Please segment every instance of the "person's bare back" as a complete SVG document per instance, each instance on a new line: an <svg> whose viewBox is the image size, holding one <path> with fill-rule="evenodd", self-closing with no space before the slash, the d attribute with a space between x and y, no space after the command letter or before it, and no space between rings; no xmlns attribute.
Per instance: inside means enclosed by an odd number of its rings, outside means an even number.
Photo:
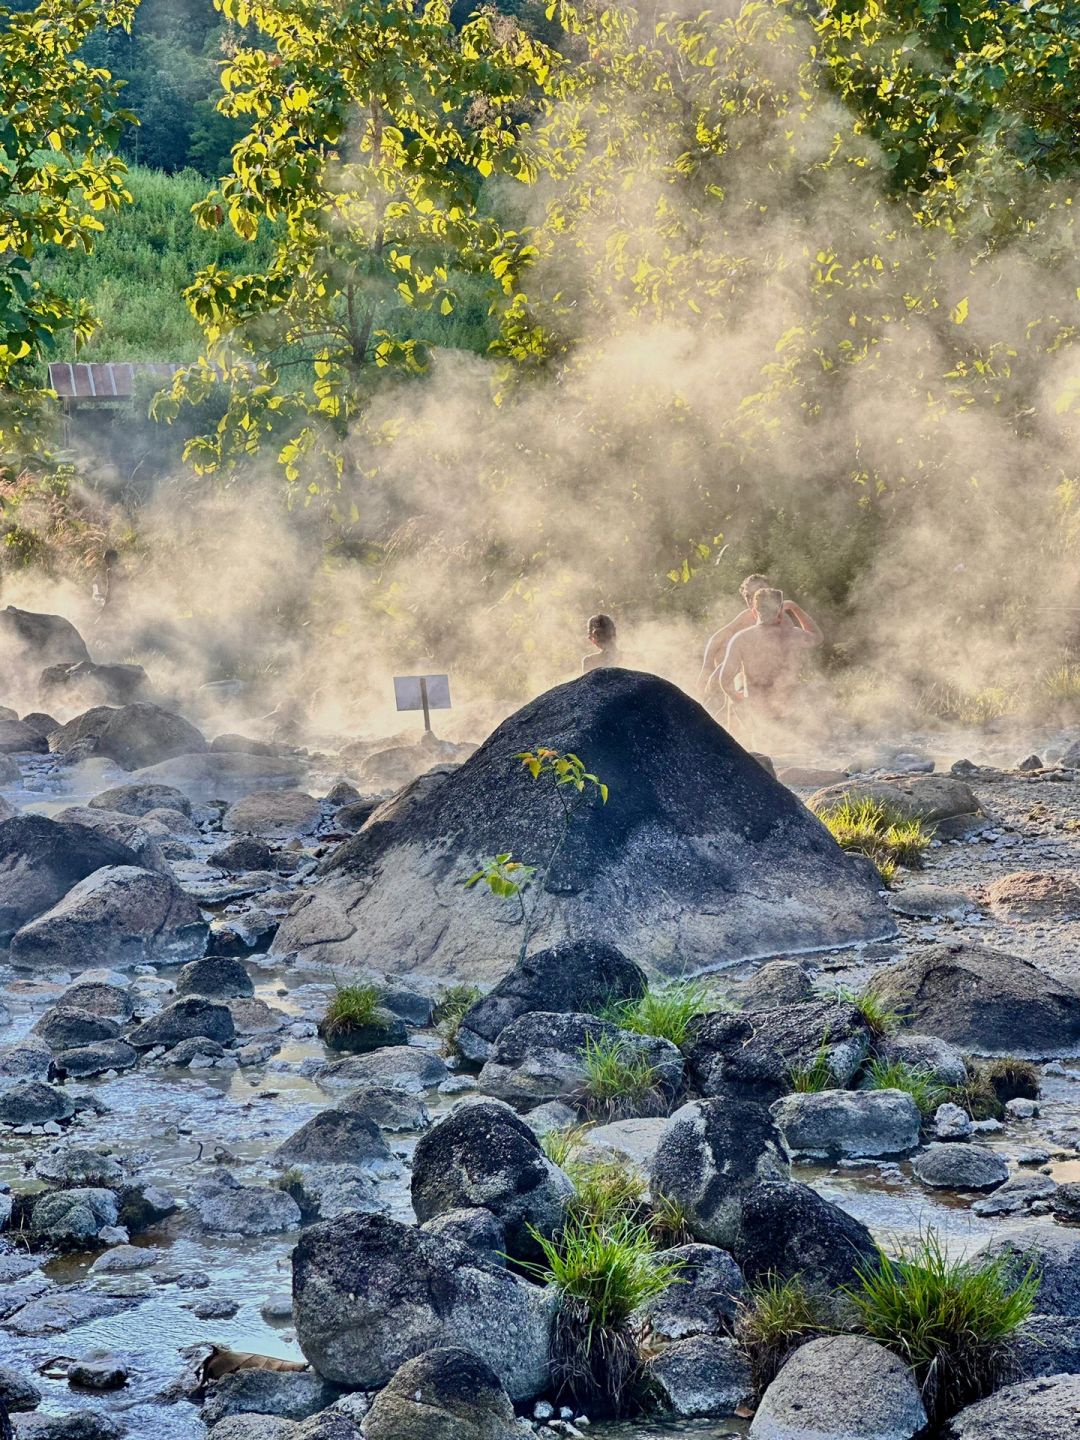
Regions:
<svg viewBox="0 0 1080 1440"><path fill-rule="evenodd" d="M764 709L777 716L786 709L799 682L801 664L807 651L821 642L822 633L813 620L793 602L785 601L778 590L759 590L754 597L755 623L735 635L730 641L719 675L719 683L723 691L736 703L750 702L755 709ZM743 678L742 689L736 683L740 674ZM785 623L789 617L796 623Z"/></svg>

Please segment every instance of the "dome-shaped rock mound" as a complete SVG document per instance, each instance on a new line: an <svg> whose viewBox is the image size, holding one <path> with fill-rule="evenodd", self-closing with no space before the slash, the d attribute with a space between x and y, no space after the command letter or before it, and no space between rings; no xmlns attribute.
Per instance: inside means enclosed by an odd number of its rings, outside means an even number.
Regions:
<svg viewBox="0 0 1080 1440"><path fill-rule="evenodd" d="M512 966L520 935L514 903L463 885L482 860L505 851L543 870L563 828L562 809L546 780L534 781L515 756L542 746L576 754L611 790L607 806L594 795L576 815L540 896L531 944L535 949L588 935L683 974L765 955L850 944L892 934L892 922L866 867L847 858L811 813L679 688L656 677L622 669L600 669L547 692L514 713L459 769L422 778L380 810L323 865L324 880L282 925L274 947L336 964L494 980Z"/></svg>

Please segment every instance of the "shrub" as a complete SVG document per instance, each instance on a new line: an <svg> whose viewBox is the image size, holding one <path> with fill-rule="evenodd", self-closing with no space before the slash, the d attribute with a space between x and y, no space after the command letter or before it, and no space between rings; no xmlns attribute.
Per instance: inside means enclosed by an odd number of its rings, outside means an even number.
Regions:
<svg viewBox="0 0 1080 1440"><path fill-rule="evenodd" d="M857 801L850 801L820 811L817 818L827 827L841 848L853 853L862 854L874 862L886 883L891 883L897 867L921 868L924 854L933 836L933 829L927 829L921 820L912 820L881 802L867 797Z"/></svg>
<svg viewBox="0 0 1080 1440"><path fill-rule="evenodd" d="M481 995L479 988L465 984L459 984L450 987L441 995L435 1007L433 1017L435 1025L444 1042L444 1051L448 1054L455 1054L458 1050L457 1041L458 1029L465 1014Z"/></svg>
<svg viewBox="0 0 1080 1440"><path fill-rule="evenodd" d="M319 1030L324 1037L332 1039L376 1023L378 1010L382 999L382 990L373 984L336 985Z"/></svg>
<svg viewBox="0 0 1080 1440"><path fill-rule="evenodd" d="M1032 1311L1039 1284L1032 1266L1017 1281L1014 1257L1006 1254L982 1263L950 1260L936 1235L930 1231L918 1244L893 1260L885 1256L858 1271L858 1284L844 1289L856 1310L862 1331L897 1354L912 1370L932 1423L988 1394L1007 1374L1010 1342Z"/></svg>
<svg viewBox="0 0 1080 1440"><path fill-rule="evenodd" d="M867 1068L865 1079L866 1088L873 1090L890 1089L900 1090L910 1095L923 1117L932 1114L949 1096L948 1088L937 1081L932 1072L900 1061L887 1061L875 1058Z"/></svg>
<svg viewBox="0 0 1080 1440"><path fill-rule="evenodd" d="M636 1309L665 1290L677 1279L679 1264L661 1259L647 1228L624 1215L604 1224L579 1214L572 1214L560 1235L552 1240L533 1230L533 1236L543 1252L544 1261L525 1267L558 1291L560 1301L551 1341L551 1370L556 1399L598 1418L624 1415L634 1403L640 1379L641 1361L638 1337L630 1319Z"/></svg>
<svg viewBox="0 0 1080 1440"><path fill-rule="evenodd" d="M986 1080L1003 1106L1009 1101L1016 1098L1035 1099L1039 1096L1040 1081L1038 1068L1031 1062L1013 1057L1006 1057L988 1062L983 1068Z"/></svg>
<svg viewBox="0 0 1080 1440"><path fill-rule="evenodd" d="M686 1042L692 1022L700 1015L717 1008L704 985L696 981L689 980L649 989L639 998L612 1002L603 1008L602 1016L625 1030L666 1039L680 1047Z"/></svg>
<svg viewBox="0 0 1080 1440"><path fill-rule="evenodd" d="M750 1287L747 1296L740 1301L735 1324L735 1335L748 1357L755 1391L759 1395L763 1393L794 1349L824 1331L823 1317L817 1304L808 1292L801 1277L797 1275L786 1280L770 1275Z"/></svg>
<svg viewBox="0 0 1080 1440"><path fill-rule="evenodd" d="M649 1114L663 1114L667 1107L659 1073L646 1058L631 1051L618 1036L595 1038L588 1036L583 1054L586 1077L583 1100L591 1112L602 1114L610 1119Z"/></svg>

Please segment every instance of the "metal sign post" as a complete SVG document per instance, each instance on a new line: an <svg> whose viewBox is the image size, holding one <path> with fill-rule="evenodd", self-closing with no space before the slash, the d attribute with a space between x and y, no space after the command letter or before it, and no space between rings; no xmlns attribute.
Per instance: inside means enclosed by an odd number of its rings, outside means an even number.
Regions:
<svg viewBox="0 0 1080 1440"><path fill-rule="evenodd" d="M425 732L431 733L430 710L435 709L450 709L451 705L448 675L444 675L394 676L396 708L399 712L423 710Z"/></svg>

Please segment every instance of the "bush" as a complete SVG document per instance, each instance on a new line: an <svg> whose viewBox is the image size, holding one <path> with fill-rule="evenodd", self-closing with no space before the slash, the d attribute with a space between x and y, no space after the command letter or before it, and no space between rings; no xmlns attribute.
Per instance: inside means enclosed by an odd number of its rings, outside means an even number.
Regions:
<svg viewBox="0 0 1080 1440"><path fill-rule="evenodd" d="M377 985L368 984L337 985L320 1026L320 1032L327 1040L343 1036L376 1023L378 1010L382 999L382 991Z"/></svg>
<svg viewBox="0 0 1080 1440"><path fill-rule="evenodd" d="M844 1287L857 1312L861 1331L897 1354L913 1372L931 1422L938 1421L991 1392L1007 1373L1011 1341L1032 1311L1039 1284L1032 1266L1016 1282L1014 1257L1006 1254L985 1262L950 1260L936 1235L932 1231L917 1245L894 1260L883 1255L873 1266L859 1269L857 1286Z"/></svg>
<svg viewBox="0 0 1080 1440"><path fill-rule="evenodd" d="M481 991L477 987L465 984L460 984L449 987L441 996L435 1007L433 1017L435 1025L444 1042L444 1051L448 1054L458 1054L457 1035L461 1022L466 1012L481 997Z"/></svg>
<svg viewBox="0 0 1080 1440"><path fill-rule="evenodd" d="M873 1090L890 1089L900 1090L910 1095L924 1117L931 1114L949 1098L949 1089L936 1080L932 1072L898 1061L874 1059L867 1068L865 1079L866 1088Z"/></svg>
<svg viewBox="0 0 1080 1440"><path fill-rule="evenodd" d="M640 998L612 1002L605 1006L601 1015L625 1030L666 1039L681 1048L686 1041L693 1021L700 1015L717 1008L704 985L697 981L689 980L650 989Z"/></svg>
<svg viewBox="0 0 1080 1440"><path fill-rule="evenodd" d="M829 830L842 849L865 856L874 862L886 883L891 883L897 867L918 868L922 866L924 853L933 836L933 829L926 829L922 821L910 819L880 802L868 797L821 810L817 817Z"/></svg>
<svg viewBox="0 0 1080 1440"><path fill-rule="evenodd" d="M558 1291L560 1303L552 1333L551 1371L556 1400L587 1412L591 1418L620 1417L634 1405L640 1380L641 1360L638 1338L630 1318L642 1304L664 1292L677 1279L679 1264L661 1259L647 1228L624 1215L604 1224L579 1214L572 1214L561 1234L552 1240L533 1230L533 1234L544 1255L544 1261L525 1267Z"/></svg>
<svg viewBox="0 0 1080 1440"><path fill-rule="evenodd" d="M619 1037L594 1039L588 1036L583 1054L586 1076L583 1099L590 1112L601 1114L609 1119L664 1113L668 1109L659 1074L647 1059L630 1051Z"/></svg>
<svg viewBox="0 0 1080 1440"><path fill-rule="evenodd" d="M801 1277L797 1275L786 1280L774 1275L769 1275L751 1287L746 1297L740 1300L734 1333L748 1358L755 1391L760 1396L772 1381L792 1351L805 1342L821 1334L825 1328L819 1307L808 1292Z"/></svg>

